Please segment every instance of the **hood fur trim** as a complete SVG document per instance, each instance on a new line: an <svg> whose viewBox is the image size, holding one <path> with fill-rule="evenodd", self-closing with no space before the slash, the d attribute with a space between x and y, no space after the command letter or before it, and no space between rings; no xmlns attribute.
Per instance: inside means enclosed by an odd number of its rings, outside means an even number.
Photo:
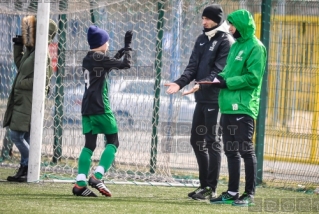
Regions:
<svg viewBox="0 0 319 214"><path fill-rule="evenodd" d="M36 20L35 16L27 16L22 19L22 34L23 44L27 47L33 47L35 46L36 32Z"/></svg>

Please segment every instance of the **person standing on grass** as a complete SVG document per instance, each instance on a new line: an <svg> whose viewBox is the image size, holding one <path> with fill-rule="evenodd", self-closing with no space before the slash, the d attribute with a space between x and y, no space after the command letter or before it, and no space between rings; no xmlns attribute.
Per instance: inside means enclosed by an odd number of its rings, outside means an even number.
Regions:
<svg viewBox="0 0 319 214"><path fill-rule="evenodd" d="M30 134L31 118L34 72L36 29L36 16L28 16L23 18L22 23L22 35L15 36L12 40L14 44L14 61L18 71L13 83L11 92L8 99L7 108L4 116L3 127L9 127L8 133L11 134L9 138L17 147L21 155L20 166L15 175L6 177L8 181L17 182L26 182L27 178L29 154ZM52 42L57 31L57 25L52 19L49 22L48 43ZM49 90L49 81L52 71L49 54L47 57L47 65L46 74L46 94Z"/></svg>
<svg viewBox="0 0 319 214"><path fill-rule="evenodd" d="M107 197L111 197L111 191L106 187L101 179L106 171L110 168L114 160L119 145L117 124L113 113L110 107L108 96L108 89L106 79L106 75L113 69L126 69L131 67L131 44L133 35L132 31L127 31L124 39L125 47L118 51L114 57L110 57L105 54L109 46L109 36L106 31L96 26L90 26L87 35L87 39L91 50L87 54L83 60L82 66L84 74L85 84L85 90L82 102L82 126L85 137L85 144L80 154L78 161L78 174L76 178L76 183L72 189L72 193L77 196L82 196L97 197L97 195L87 187L87 179L91 164L91 158L96 147L97 139L97 134L104 134L107 140L107 144L100 158L99 164L95 170L94 174L89 177L88 184L99 191L103 195ZM119 59L124 55L123 60Z"/></svg>
<svg viewBox="0 0 319 214"><path fill-rule="evenodd" d="M215 204L226 203L235 206L247 206L254 205L254 201L256 176L256 167L257 163L254 146L252 141L255 129L254 120L258 117L260 98L260 94L267 56L266 47L255 37L255 22L250 12L246 10L237 10L228 15L227 19L230 25L230 31L233 35L236 41L231 47L225 68L216 78L218 83L211 84L220 88L219 101L220 110L222 114L221 119L222 135L225 154L227 158L229 176L228 189L217 198L210 200L210 203ZM239 197L240 170L241 162L241 158L243 158L245 166L245 189L243 194Z"/></svg>
<svg viewBox="0 0 319 214"><path fill-rule="evenodd" d="M220 135L218 125L218 115L219 111L218 100L219 89L210 85L201 85L197 84L188 92L183 95L195 93L196 106L194 112L191 131L190 142L196 157L199 169L199 176L200 186L195 190L187 194L189 197L195 200L204 200L217 197L216 192L219 177L221 161L221 154ZM202 13L202 17L203 33L197 37L189 62L181 77L172 83L164 84L169 87L166 92L170 94L176 93L192 81L212 81L216 75L222 71L225 66L230 47L234 41L228 30L229 28L224 19L224 15L222 7L218 4L214 4L205 8Z"/></svg>

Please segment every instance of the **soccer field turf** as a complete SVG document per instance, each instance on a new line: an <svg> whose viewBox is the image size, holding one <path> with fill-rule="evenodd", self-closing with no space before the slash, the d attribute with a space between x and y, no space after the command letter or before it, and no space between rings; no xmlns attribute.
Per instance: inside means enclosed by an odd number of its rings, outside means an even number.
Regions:
<svg viewBox="0 0 319 214"><path fill-rule="evenodd" d="M309 195L302 192L271 188L257 187L256 200L259 205L254 207L247 208L234 207L230 205L212 205L207 202L201 202L192 200L187 198L187 193L193 190L193 188L181 187L146 186L126 185L108 185L113 194L112 198L107 198L101 195L96 198L77 197L72 195L71 190L74 184L68 183L15 183L3 181L0 184L0 214L13 213L20 214L31 214L75 213L79 214L84 213L169 213L171 214L190 213L259 213L255 211L269 211L266 213L274 213L278 210L287 211L292 211L284 213L299 213L299 211L307 211L302 213L318 212L319 196L314 194ZM1 170L0 179L4 180L8 172L12 172L12 170ZM223 184L218 187L218 194L226 190L227 186ZM260 201L262 201L264 205L260 207ZM289 202L287 206L283 202ZM278 201L277 205L273 204Z"/></svg>

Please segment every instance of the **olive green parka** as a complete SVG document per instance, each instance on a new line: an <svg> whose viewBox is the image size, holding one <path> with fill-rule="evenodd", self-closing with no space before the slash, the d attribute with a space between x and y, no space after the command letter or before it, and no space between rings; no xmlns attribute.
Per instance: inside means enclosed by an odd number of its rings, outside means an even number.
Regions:
<svg viewBox="0 0 319 214"><path fill-rule="evenodd" d="M22 45L18 45L14 44L14 62L16 66L18 71L13 83L11 91L8 99L7 108L4 117L3 123L3 127L9 126L10 129L15 131L28 132L30 131L31 118L32 102L33 83L34 77L34 69L35 51L35 47L27 47ZM52 71L50 60L50 58L48 55L47 63L46 76L46 92L48 89L49 78L51 77ZM56 24L50 19L49 30L49 42L51 42L57 30Z"/></svg>

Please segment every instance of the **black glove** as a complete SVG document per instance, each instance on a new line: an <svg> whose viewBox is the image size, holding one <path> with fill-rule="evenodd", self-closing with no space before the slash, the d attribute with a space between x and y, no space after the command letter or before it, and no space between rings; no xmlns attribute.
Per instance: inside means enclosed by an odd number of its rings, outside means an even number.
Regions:
<svg viewBox="0 0 319 214"><path fill-rule="evenodd" d="M226 82L223 77L222 77L218 75L215 77L221 82L217 84L216 83L216 87L221 88L222 89L227 88Z"/></svg>
<svg viewBox="0 0 319 214"><path fill-rule="evenodd" d="M16 37L12 38L12 42L16 45L24 46L23 45L23 40L21 35L16 35Z"/></svg>
<svg viewBox="0 0 319 214"><path fill-rule="evenodd" d="M126 49L122 48L115 54L114 58L116 59L120 59L124 54L125 50Z"/></svg>
<svg viewBox="0 0 319 214"><path fill-rule="evenodd" d="M125 34L124 41L125 47L124 45L125 49L130 48L131 48L132 39L133 33L132 31L127 31Z"/></svg>

